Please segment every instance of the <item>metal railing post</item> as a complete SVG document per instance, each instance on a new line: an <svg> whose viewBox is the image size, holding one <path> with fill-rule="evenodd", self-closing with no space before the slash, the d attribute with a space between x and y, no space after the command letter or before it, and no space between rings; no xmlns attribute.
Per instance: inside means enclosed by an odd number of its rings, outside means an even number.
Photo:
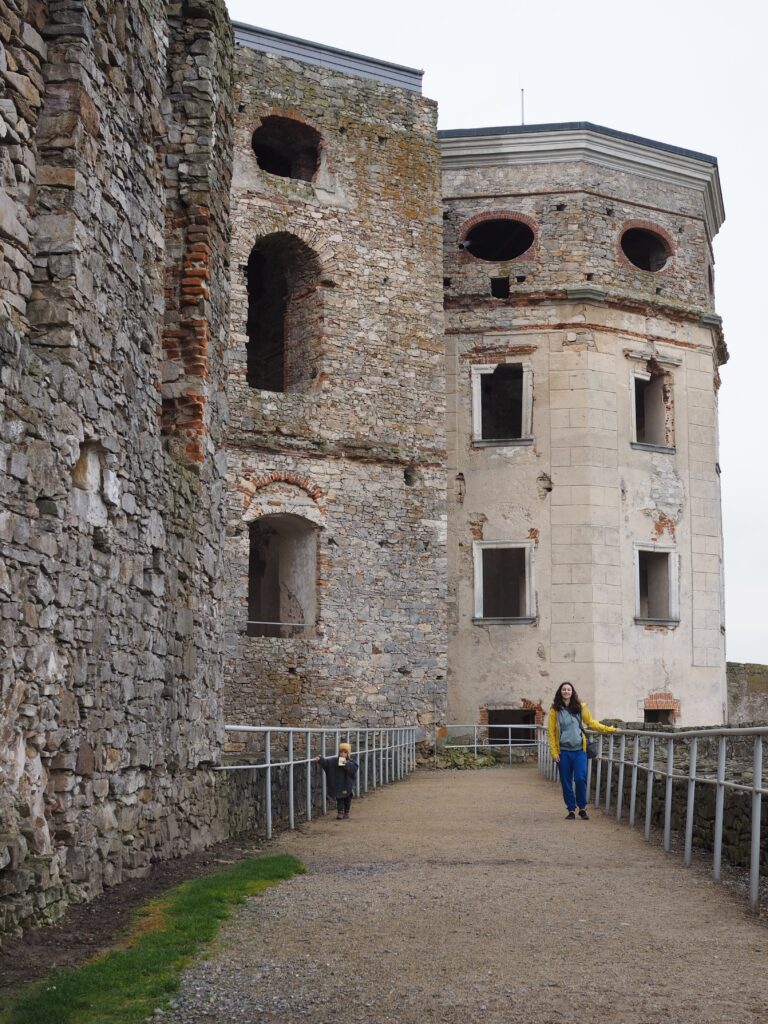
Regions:
<svg viewBox="0 0 768 1024"><path fill-rule="evenodd" d="M603 745L603 735L599 735L598 744L597 767L595 774L595 781L594 804L596 808L599 806L601 781L602 775Z"/></svg>
<svg viewBox="0 0 768 1024"><path fill-rule="evenodd" d="M322 771L322 812L324 816L327 812L327 781L325 771ZM323 729L321 739L321 755L324 759L326 755L326 733Z"/></svg>
<svg viewBox="0 0 768 1024"><path fill-rule="evenodd" d="M372 730L372 759L371 757L372 764L372 787L375 791L377 787L377 730Z"/></svg>
<svg viewBox="0 0 768 1024"><path fill-rule="evenodd" d="M289 815L289 827L292 831L295 827L294 783L294 759L293 730L289 730L288 737L288 793Z"/></svg>
<svg viewBox="0 0 768 1024"><path fill-rule="evenodd" d="M726 738L721 736L718 746L718 759L716 793L715 826L713 841L713 875L716 881L720 879L721 867L724 801L724 790L726 755Z"/></svg>
<svg viewBox="0 0 768 1024"><path fill-rule="evenodd" d="M266 786L265 800L266 808L266 839L272 838L272 805L271 782L271 735L268 729L265 736L265 754L266 770L265 774Z"/></svg>
<svg viewBox="0 0 768 1024"><path fill-rule="evenodd" d="M634 826L635 820L637 789L637 783L639 756L639 749L640 737L636 735L633 739L633 750L632 767L630 789L630 798L629 821L630 826Z"/></svg>
<svg viewBox="0 0 768 1024"><path fill-rule="evenodd" d="M692 843L695 800L697 757L697 738L693 737L691 743L689 757L689 774L686 813L684 859L685 866L690 866L692 855Z"/></svg>
<svg viewBox="0 0 768 1024"><path fill-rule="evenodd" d="M649 737L648 758L646 784L646 796L645 819L644 838L650 842L654 773L655 745L655 737Z"/></svg>
<svg viewBox="0 0 768 1024"><path fill-rule="evenodd" d="M306 735L306 821L312 821L312 772L311 741L311 732L308 728Z"/></svg>
<svg viewBox="0 0 768 1024"><path fill-rule="evenodd" d="M605 811L606 815L610 810L612 790L613 764L614 740L613 734L610 734L608 741L608 763L606 777Z"/></svg>
<svg viewBox="0 0 768 1024"><path fill-rule="evenodd" d="M753 914L757 914L759 910L759 895L761 840L761 800L763 751L761 735L754 738L753 765L753 777L751 839L750 874L750 908Z"/></svg>
<svg viewBox="0 0 768 1024"><path fill-rule="evenodd" d="M356 780L356 796L359 800L361 789L361 782L359 766L360 750L360 731L359 728L356 733L355 755L358 760L358 770Z"/></svg>
<svg viewBox="0 0 768 1024"><path fill-rule="evenodd" d="M674 757L674 740L670 737L667 743L667 764L665 786L664 829L663 845L665 851L669 851L670 847L672 795L673 785Z"/></svg>
<svg viewBox="0 0 768 1024"><path fill-rule="evenodd" d="M622 811L625 761L626 747L626 736L622 734L620 738L619 747L619 769L617 787L617 800L616 819L620 821Z"/></svg>

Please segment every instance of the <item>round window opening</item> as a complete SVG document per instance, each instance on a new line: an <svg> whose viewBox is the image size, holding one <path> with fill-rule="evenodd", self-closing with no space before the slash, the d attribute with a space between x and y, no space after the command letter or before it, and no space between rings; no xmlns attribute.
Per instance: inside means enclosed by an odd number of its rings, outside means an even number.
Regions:
<svg viewBox="0 0 768 1024"><path fill-rule="evenodd" d="M621 247L624 254L631 264L640 269L653 272L662 271L666 266L670 256L670 247L663 237L649 230L640 228L632 228L624 232L621 239Z"/></svg>
<svg viewBox="0 0 768 1024"><path fill-rule="evenodd" d="M522 255L529 250L534 241L534 233L528 225L521 221L508 218L484 220L474 226L466 235L461 247L475 257L482 260L492 262L502 262L512 260Z"/></svg>

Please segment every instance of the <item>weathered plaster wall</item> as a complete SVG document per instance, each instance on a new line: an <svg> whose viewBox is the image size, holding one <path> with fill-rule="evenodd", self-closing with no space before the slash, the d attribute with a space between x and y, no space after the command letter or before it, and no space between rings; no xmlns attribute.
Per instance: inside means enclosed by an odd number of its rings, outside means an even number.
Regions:
<svg viewBox="0 0 768 1024"><path fill-rule="evenodd" d="M440 279L439 160L436 142L434 105L415 92L238 47L233 213L232 322L227 360L230 415L227 517L227 712L230 719L298 724L324 721L381 724L419 720L426 728L445 713L445 551L444 398ZM305 322L303 366L291 369L295 383L283 393L250 388L246 379L247 263L254 244L275 233L294 236L314 273L301 300L315 312ZM295 514L317 527L317 614L304 636L289 638L247 637L248 524L270 512ZM293 117L318 131L322 139L319 168L313 182L278 176L259 169L250 138L265 116Z"/></svg>
<svg viewBox="0 0 768 1024"><path fill-rule="evenodd" d="M701 319L713 310L706 269L712 260L700 191L580 161L444 170L449 492L449 708L453 721L475 721L481 708L520 709L525 701L548 705L558 683L569 678L599 716L642 720L644 699L656 691L671 692L680 703L679 725L722 723L726 708L721 596L721 536L717 443L718 332ZM533 567L537 604L536 623L473 624L473 541L533 542ZM533 375L533 444L473 446L471 366L504 362L527 363ZM676 627L635 623L634 549L637 543L673 547L679 559L680 622ZM653 356L672 377L674 431L669 452L632 448L631 367L643 367ZM482 262L457 246L473 217L493 210L523 215L533 227L536 241L528 252L507 263ZM674 240L674 254L667 270L655 273L633 269L620 253L619 238L627 224L650 222ZM490 277L510 275L510 298L491 298Z"/></svg>
<svg viewBox="0 0 768 1024"><path fill-rule="evenodd" d="M60 916L67 902L147 871L151 862L210 842L220 831L211 765L217 759L221 741L219 611L221 484L213 420L221 418L216 354L227 323L226 253L229 157L231 32L223 4L213 0L181 4L10 0L0 7L0 304L2 415L0 422L0 593L3 599L0 644L0 931ZM166 418L166 438L160 432L163 315L207 335L210 344L187 350L186 372L197 415L188 420ZM192 249L209 288L189 287L187 269Z"/></svg>

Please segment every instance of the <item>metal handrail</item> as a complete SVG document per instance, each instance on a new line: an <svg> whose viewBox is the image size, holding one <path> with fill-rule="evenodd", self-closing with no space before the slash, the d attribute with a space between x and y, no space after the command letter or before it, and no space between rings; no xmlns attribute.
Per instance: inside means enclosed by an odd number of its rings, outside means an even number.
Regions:
<svg viewBox="0 0 768 1024"><path fill-rule="evenodd" d="M513 747L517 749L533 748L537 745L535 740L512 743L512 732L516 730L521 731L534 732L537 726L533 723L493 723L485 724L475 723L457 724L446 725L446 742L442 745L444 750L457 749L473 749L476 758L479 749L509 747L509 763L512 764L512 753ZM473 738L471 743L447 743L447 731L461 729L466 730L473 729ZM507 730L506 742L490 742L490 735L485 741L482 737L482 733L489 734L491 730L497 730L502 729Z"/></svg>
<svg viewBox="0 0 768 1024"><path fill-rule="evenodd" d="M336 750L343 737L354 747L354 755L362 762L356 778L356 796L382 785L398 781L413 771L416 765L417 726L391 727L300 727L258 726L244 725L225 725L225 732L257 734L264 737L264 760L240 764L215 766L215 771L264 770L266 774L265 793L266 817L266 837L271 839L273 830L272 797L272 770L278 768L288 768L288 795L289 829L296 828L295 776L294 770L297 765L309 766L316 756L313 752L313 737L319 737L319 754L326 757L328 737L334 737ZM272 739L277 736L285 736L287 740L287 760L272 760ZM312 784L311 771L306 771L306 821L312 819ZM327 813L327 780L322 773L322 814ZM304 750L303 755L294 756L296 737Z"/></svg>
<svg viewBox="0 0 768 1024"><path fill-rule="evenodd" d="M763 746L768 737L768 727L736 727L677 731L673 733L647 730L622 730L617 734L597 734L598 748L594 770L592 761L588 762L587 794L594 792L593 803L597 808L603 798L605 814L611 812L613 768L618 769L615 818L621 820L624 807L625 769L630 768L628 822L634 827L637 809L637 779L641 770L646 774L644 828L644 838L650 841L654 782L657 777L664 779L663 847L670 851L673 789L674 781L688 781L684 834L684 864L691 865L697 784L716 786L713 838L713 877L719 881L721 873L725 790L752 793L751 812L749 890L750 909L757 914L759 910L762 796L768 796L768 788L763 783ZM752 737L752 781L750 785L726 779L727 741L733 737ZM557 765L551 755L547 727L539 725L537 729L537 750L539 769L548 779L557 780ZM714 776L697 772L699 760L699 742L702 738L717 741L717 770ZM675 771L675 745L688 745L687 771ZM657 741L664 741L666 749L665 767L656 761ZM646 739L647 743L645 764L640 760L640 745ZM606 770L605 786L602 792L603 766ZM627 755L628 738L632 747L631 756ZM620 750L614 754L617 738Z"/></svg>

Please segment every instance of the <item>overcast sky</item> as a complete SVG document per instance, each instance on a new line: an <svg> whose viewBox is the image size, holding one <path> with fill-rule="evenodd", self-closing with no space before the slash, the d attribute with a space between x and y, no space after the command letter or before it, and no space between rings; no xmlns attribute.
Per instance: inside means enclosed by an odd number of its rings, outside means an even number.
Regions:
<svg viewBox="0 0 768 1024"><path fill-rule="evenodd" d="M613 0L541 0L526 4L483 0L453 5L425 0L390 0L380 5L348 0L293 0L283 5L227 0L232 19L424 70L423 93L438 102L440 129L520 124L520 89L525 88L525 119L528 124L585 120L718 157L727 220L715 242L717 310L723 318L731 360L722 370L720 413L728 660L768 663L768 462L765 451L768 434L768 355L762 307L768 304L768 198L764 192L768 173L768 6L761 0L646 0L642 5Z"/></svg>

